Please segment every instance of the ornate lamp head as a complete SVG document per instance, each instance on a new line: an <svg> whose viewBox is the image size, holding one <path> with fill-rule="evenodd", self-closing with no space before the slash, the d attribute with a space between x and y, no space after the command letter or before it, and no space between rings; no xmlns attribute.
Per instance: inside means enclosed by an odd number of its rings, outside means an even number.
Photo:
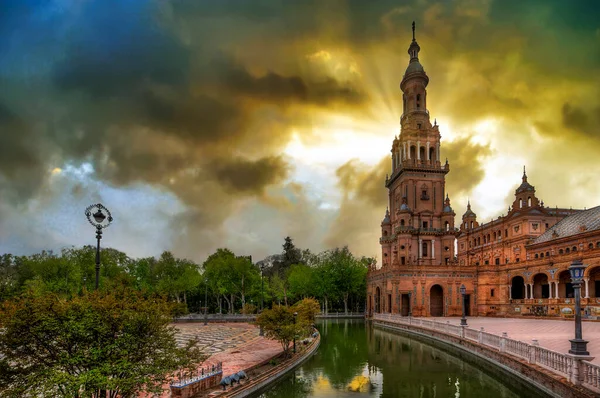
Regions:
<svg viewBox="0 0 600 398"><path fill-rule="evenodd" d="M460 288L460 291L461 295L465 295L466 293L466 288L464 284L462 284Z"/></svg>
<svg viewBox="0 0 600 398"><path fill-rule="evenodd" d="M570 276L571 274L572 283L577 284L581 283L582 281L583 275L585 270L587 266L582 263L579 259L573 261L569 268Z"/></svg>
<svg viewBox="0 0 600 398"><path fill-rule="evenodd" d="M101 204L95 204L87 207L85 211L86 216L91 225L98 229L102 229L108 227L113 220L113 219L109 210Z"/></svg>

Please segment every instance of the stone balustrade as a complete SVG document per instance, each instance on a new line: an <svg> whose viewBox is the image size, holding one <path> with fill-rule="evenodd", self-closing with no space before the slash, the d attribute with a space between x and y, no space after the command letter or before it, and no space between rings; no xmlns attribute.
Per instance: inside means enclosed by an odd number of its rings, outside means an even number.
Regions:
<svg viewBox="0 0 600 398"><path fill-rule="evenodd" d="M570 382L576 385L580 385L596 393L600 393L600 366L573 355L561 353L541 347L535 341L531 344L521 341L508 338L506 333L500 336L480 330L475 330L465 326L450 325L446 322L440 322L423 318L405 317L398 314L374 314L372 319L382 321L429 329L464 339L496 349L501 352L518 357L533 365L537 365L565 377Z"/></svg>

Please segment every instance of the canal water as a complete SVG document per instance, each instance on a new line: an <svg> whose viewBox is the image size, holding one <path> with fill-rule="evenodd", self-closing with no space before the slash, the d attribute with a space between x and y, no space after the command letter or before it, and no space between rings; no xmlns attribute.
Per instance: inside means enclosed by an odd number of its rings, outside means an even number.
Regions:
<svg viewBox="0 0 600 398"><path fill-rule="evenodd" d="M522 382L484 372L474 362L470 363L439 349L414 339L382 330L360 320L323 320L316 324L321 333L321 344L316 354L299 367L258 396L264 398L378 397L401 398L456 397L481 397L490 398L537 397L542 395L523 386Z"/></svg>

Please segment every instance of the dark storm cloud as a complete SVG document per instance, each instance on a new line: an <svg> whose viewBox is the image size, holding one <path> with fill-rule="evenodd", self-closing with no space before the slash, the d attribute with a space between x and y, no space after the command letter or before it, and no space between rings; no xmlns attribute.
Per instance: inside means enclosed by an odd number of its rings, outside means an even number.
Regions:
<svg viewBox="0 0 600 398"><path fill-rule="evenodd" d="M596 139L600 139L600 131L597 126L600 126L600 104L593 109L586 110L580 107L574 106L566 102L561 109L563 127L569 129L573 130L585 136Z"/></svg>
<svg viewBox="0 0 600 398"><path fill-rule="evenodd" d="M140 1L104 0L72 2L0 1L0 78L9 76L16 84L0 93L0 189L19 192L19 200L34 196L55 166L92 162L97 178L121 186L140 181L174 193L191 208L171 224L181 235L177 241L194 249L199 239L209 248L227 234L220 225L235 214L236 200L263 195L269 185L282 184L290 167L279 155L291 137L291 130L301 124L327 129L326 112L350 115L360 123L365 114L373 115L371 122L381 120L383 111L373 103L386 103L396 121L402 105L398 84L407 62L406 49L410 39L410 22L415 18L423 63L431 79L428 97L433 112L449 119L456 130L487 117L519 119L525 127L532 112L549 106L539 93L559 81L590 81L585 86L598 87L598 81L592 81L600 66L598 2L483 0L428 1L300 0ZM337 171L344 199L328 243L376 242L376 236L364 236L363 230L378 226L387 197L383 182L390 163L388 158L373 168L349 162ZM451 164L446 186L451 195L467 192L482 180L484 159L492 154L489 147L477 145L465 138L441 145ZM561 92L560 106L551 105L554 119L558 113L568 129L593 137L598 103L590 102L582 109L577 101L577 86ZM334 55L329 65L306 61L309 55L323 51ZM541 124L561 125L546 115L536 114ZM348 60L356 61L359 72L348 77ZM556 111L566 101L562 114Z"/></svg>
<svg viewBox="0 0 600 398"><path fill-rule="evenodd" d="M384 207L387 202L387 191L384 185L386 173L389 173L390 163L389 158L386 157L372 167L368 167L353 159L341 166L336 171L336 175L338 179L338 184L344 193L359 201L363 201L375 207Z"/></svg>
<svg viewBox="0 0 600 398"><path fill-rule="evenodd" d="M260 159L256 161L250 161L246 159L235 157L228 163L223 163L217 162L209 167L214 171L215 177L225 185L227 185L230 191L236 192L260 194L265 186L271 185L282 182L287 175L288 167L287 163L280 157L274 156Z"/></svg>
<svg viewBox="0 0 600 398"><path fill-rule="evenodd" d="M441 157L449 159L450 171L446 178L446 191L453 197L469 192L481 182L485 174L484 169L486 158L492 154L491 148L486 145L482 145L471 142L469 137L464 138L460 138L452 142L442 142L441 149Z"/></svg>
<svg viewBox="0 0 600 398"><path fill-rule="evenodd" d="M362 164L356 160L350 160L335 171L338 178L338 184L342 191L343 197L338 214L331 226L325 239L325 243L330 247L339 247L348 245L352 251L367 255L373 256L377 254L371 250L376 246L372 243L377 241L379 223L383 217L388 195L384 185L386 173L390 170L390 159L386 156L374 166L369 166Z"/></svg>
<svg viewBox="0 0 600 398"><path fill-rule="evenodd" d="M264 104L271 104L284 111L285 107L303 104L325 106L339 102L354 106L365 103L366 95L350 84L325 75L319 78L285 75L272 71L257 75L251 74L245 66L221 49L211 38L203 37L201 42L186 43L178 33L176 19L157 13L162 10L152 2L143 5L117 2L114 9L101 2L85 3L80 21L74 25L77 31L68 44L65 57L56 65L52 78L57 92L55 100L66 105L66 109L61 115L49 135L60 146L63 157L94 161L97 174L102 178L120 185L139 180L161 185L186 169L202 169L205 177L214 178L236 194L249 195L261 192L264 186L278 182L286 175L287 166L281 158L267 157L237 159L231 156L231 149L248 134L248 126L253 123L254 111ZM268 131L253 131L253 139L262 143L265 148L285 145L286 136ZM161 142L177 138L184 148L164 152ZM173 187L167 184L167 189L189 189L184 186ZM255 148L243 148L250 157ZM143 128L145 133L134 132ZM180 192L176 192L181 197L187 196Z"/></svg>

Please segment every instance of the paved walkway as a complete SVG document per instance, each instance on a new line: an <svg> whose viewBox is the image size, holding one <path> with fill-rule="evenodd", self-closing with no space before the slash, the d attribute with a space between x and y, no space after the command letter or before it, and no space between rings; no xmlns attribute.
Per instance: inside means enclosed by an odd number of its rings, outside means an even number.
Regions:
<svg viewBox="0 0 600 398"><path fill-rule="evenodd" d="M210 323L206 326L202 322L196 323L174 324L179 332L176 337L178 344L181 346L191 339L197 337L201 346L210 356L203 365L204 366L220 362L223 364L223 375L226 376L260 363L282 352L282 348L279 342L259 336L259 330L256 326L244 323ZM161 398L170 398L170 390L168 385L164 385ZM147 397L143 395L139 397Z"/></svg>
<svg viewBox="0 0 600 398"><path fill-rule="evenodd" d="M562 353L567 353L570 348L570 344L569 339L574 339L574 320L530 319L508 318L467 317L467 323L470 328L478 330L483 327L486 332L500 335L504 332L507 332L509 338L526 342L530 344L534 338L538 340L540 346L555 351ZM587 346L590 355L595 356L593 363L600 364L600 322L587 322L582 322L583 338L589 342ZM460 325L460 318L456 317L435 317L426 319L433 319L440 322L450 321L451 324Z"/></svg>

